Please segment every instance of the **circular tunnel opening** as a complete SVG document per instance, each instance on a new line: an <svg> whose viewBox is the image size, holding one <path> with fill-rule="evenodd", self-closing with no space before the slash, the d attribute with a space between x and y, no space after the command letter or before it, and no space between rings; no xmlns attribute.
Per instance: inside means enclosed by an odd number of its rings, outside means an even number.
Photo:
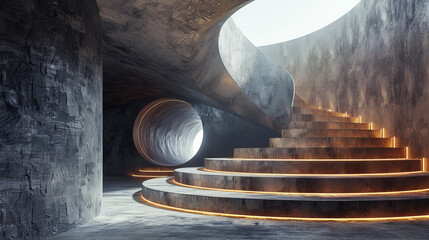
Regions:
<svg viewBox="0 0 429 240"><path fill-rule="evenodd" d="M164 166L177 166L185 163L192 159L199 150L203 139L203 125L199 115L192 105L184 101L176 99L166 99L160 99L150 103L143 108L138 115L134 123L133 134L134 143L140 155L149 161L157 165Z"/></svg>

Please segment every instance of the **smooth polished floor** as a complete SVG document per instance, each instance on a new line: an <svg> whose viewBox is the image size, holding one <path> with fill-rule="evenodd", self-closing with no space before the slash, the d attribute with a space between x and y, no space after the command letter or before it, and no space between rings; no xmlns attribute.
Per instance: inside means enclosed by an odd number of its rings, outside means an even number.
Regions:
<svg viewBox="0 0 429 240"><path fill-rule="evenodd" d="M133 179L106 178L104 182L104 194L102 212L99 216L88 223L70 231L55 236L48 239L57 240L90 240L94 239L107 240L152 239L429 239L429 220L370 222L317 222L295 221L277 221L252 219L232 218L194 214L167 210L143 204L135 200L140 190L140 182Z"/></svg>

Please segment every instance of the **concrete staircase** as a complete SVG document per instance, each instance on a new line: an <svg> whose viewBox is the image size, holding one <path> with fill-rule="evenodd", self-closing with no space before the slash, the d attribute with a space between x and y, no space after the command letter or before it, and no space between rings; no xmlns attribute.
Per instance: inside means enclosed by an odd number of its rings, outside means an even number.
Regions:
<svg viewBox="0 0 429 240"><path fill-rule="evenodd" d="M234 158L217 159L213 158L205 158L204 168L184 168L176 169L173 178L157 178L143 182L142 199L150 203L172 209L198 213L240 217L251 217L271 219L348 220L366 220L426 217L429 213L429 174L427 170L427 158L411 158L407 147L400 146L396 138L385 138L384 129L372 129L372 123L362 123L360 117L351 117L346 113L340 113L316 108L298 99L295 104L293 117L288 129L282 130L282 138L269 139L269 148L242 148L234 149Z"/></svg>

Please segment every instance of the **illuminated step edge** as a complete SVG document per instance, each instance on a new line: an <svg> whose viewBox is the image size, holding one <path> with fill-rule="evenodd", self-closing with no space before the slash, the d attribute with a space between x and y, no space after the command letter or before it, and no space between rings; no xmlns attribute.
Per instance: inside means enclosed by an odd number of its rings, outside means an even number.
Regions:
<svg viewBox="0 0 429 240"><path fill-rule="evenodd" d="M319 109L302 107L293 107L293 113L296 114L307 114L320 115L337 116L341 117L345 117L345 113L336 112L332 111L328 111Z"/></svg>
<svg viewBox="0 0 429 240"><path fill-rule="evenodd" d="M275 148L291 148L297 147L301 148L306 147L394 147L392 138L358 138L352 137L308 137L304 138L300 137L296 137L292 138L288 137L289 138L273 138L269 139L269 146Z"/></svg>
<svg viewBox="0 0 429 240"><path fill-rule="evenodd" d="M282 138L296 138L300 137L301 138L310 137L314 138L319 137L336 137L369 138L380 138L384 137L383 134L383 130L373 130L351 129L287 129L282 131Z"/></svg>
<svg viewBox="0 0 429 240"><path fill-rule="evenodd" d="M308 121L327 122L346 122L359 123L359 118L353 117L347 117L327 116L319 115L305 114L293 114L291 120L294 121Z"/></svg>
<svg viewBox="0 0 429 240"><path fill-rule="evenodd" d="M429 172L420 172L389 174L339 175L318 175L314 174L304 175L298 174L284 175L266 174L262 175L252 174L240 174L224 172L215 172L203 171L198 168L181 168L175 170L174 179L176 182L188 185L211 188L251 191L285 192L306 193L354 193L377 192L388 192L413 190L429 188Z"/></svg>
<svg viewBox="0 0 429 240"><path fill-rule="evenodd" d="M158 175L152 174L154 175L145 174L141 174L135 173L130 175L133 177L140 178L153 178L164 177L173 176L173 174L165 175L167 174L163 175Z"/></svg>
<svg viewBox="0 0 429 240"><path fill-rule="evenodd" d="M406 148L352 148L331 147L327 148L234 148L234 158L271 158L278 159L291 158L296 159L300 158L305 159L317 159L321 158L342 159L359 159L382 158L408 158L406 151Z"/></svg>
<svg viewBox="0 0 429 240"><path fill-rule="evenodd" d="M288 124L288 128L286 129L370 129L370 124L366 123L359 123L339 122L325 122L297 121L293 121Z"/></svg>
<svg viewBox="0 0 429 240"><path fill-rule="evenodd" d="M173 176L174 174L174 168L142 168L144 169L140 169L131 174L132 177L141 178L155 178L160 177Z"/></svg>
<svg viewBox="0 0 429 240"><path fill-rule="evenodd" d="M174 173L175 168L167 169L160 169L162 168L157 169L153 168L155 169L149 168L142 168L144 169L140 169L137 171L142 173L149 172L161 172L170 173Z"/></svg>
<svg viewBox="0 0 429 240"><path fill-rule="evenodd" d="M429 191L418 192L414 193L389 194L380 196L375 195L349 196L331 196L277 195L235 192L226 192L191 188L175 185L167 182L167 178L159 178L148 180L143 182L142 191L142 197L150 202L168 207L177 208L174 210L190 210L196 213L217 214L233 217L250 217L274 219L317 220L383 220L386 218L398 218L400 219L412 217L429 215Z"/></svg>
<svg viewBox="0 0 429 240"><path fill-rule="evenodd" d="M226 171L232 172L255 173L306 174L351 174L374 173L384 173L405 172L418 171L422 170L422 159L416 159L395 158L391 159L251 159L229 158L205 158L204 163L204 167L209 170Z"/></svg>

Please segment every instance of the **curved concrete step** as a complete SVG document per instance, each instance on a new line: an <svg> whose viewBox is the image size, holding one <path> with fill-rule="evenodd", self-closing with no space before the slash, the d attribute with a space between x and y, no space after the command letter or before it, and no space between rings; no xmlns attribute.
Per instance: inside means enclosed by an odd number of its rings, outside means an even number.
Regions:
<svg viewBox="0 0 429 240"><path fill-rule="evenodd" d="M332 111L328 111L320 109L315 108L297 107L293 107L293 113L296 114L310 114L317 115L334 116L345 117L345 113L336 112Z"/></svg>
<svg viewBox="0 0 429 240"><path fill-rule="evenodd" d="M146 168L142 168L137 170L132 173L131 174L132 177L148 179L153 178L162 177L173 176L175 168L159 167L150 167Z"/></svg>
<svg viewBox="0 0 429 240"><path fill-rule="evenodd" d="M269 147L278 148L293 148L316 147L393 147L393 140L390 138L361 138L339 137L319 137L297 138L291 138L273 138L269 139Z"/></svg>
<svg viewBox="0 0 429 240"><path fill-rule="evenodd" d="M359 118L353 117L348 117L328 116L318 115L306 114L293 114L291 120L294 121L308 121L327 122L344 122L359 123Z"/></svg>
<svg viewBox="0 0 429 240"><path fill-rule="evenodd" d="M383 134L383 130L372 130L350 129L286 129L282 131L282 138L290 138L321 137L350 137L359 138L357 137L366 138L380 138L384 137Z"/></svg>
<svg viewBox="0 0 429 240"><path fill-rule="evenodd" d="M328 219L339 218L374 218L401 217L423 215L429 215L429 191L425 191L414 193L351 196L326 194L313 196L299 195L284 195L231 192L198 189L179 186L167 182L168 178L158 178L145 181L142 185L142 197L154 203L175 208L223 214L235 214L230 216L241 216L278 217L286 219L291 218L324 218Z"/></svg>
<svg viewBox="0 0 429 240"><path fill-rule="evenodd" d="M256 173L269 173L292 174L351 174L374 173L383 173L406 172L418 171L422 169L421 163L422 165L421 159L406 159L402 158L392 159L362 159L358 160L342 159L255 159L220 158L219 158L205 158L204 163L204 168L209 170L220 171Z"/></svg>
<svg viewBox="0 0 429 240"><path fill-rule="evenodd" d="M329 147L325 148L234 148L234 158L248 158L289 159L359 159L382 158L408 158L406 148L350 148Z"/></svg>
<svg viewBox="0 0 429 240"><path fill-rule="evenodd" d="M370 124L366 123L361 123L339 122L326 122L304 121L291 121L288 126L288 129L365 129L369 130L370 128Z"/></svg>
<svg viewBox="0 0 429 240"><path fill-rule="evenodd" d="M307 174L309 175L297 174L257 174L203 171L198 168L180 168L175 170L174 176L174 180L179 183L186 185L209 188L248 191L275 192L300 193L359 193L384 192L405 191L429 188L429 173L422 172L404 173L378 174L351 174L343 175L341 174L327 175Z"/></svg>

